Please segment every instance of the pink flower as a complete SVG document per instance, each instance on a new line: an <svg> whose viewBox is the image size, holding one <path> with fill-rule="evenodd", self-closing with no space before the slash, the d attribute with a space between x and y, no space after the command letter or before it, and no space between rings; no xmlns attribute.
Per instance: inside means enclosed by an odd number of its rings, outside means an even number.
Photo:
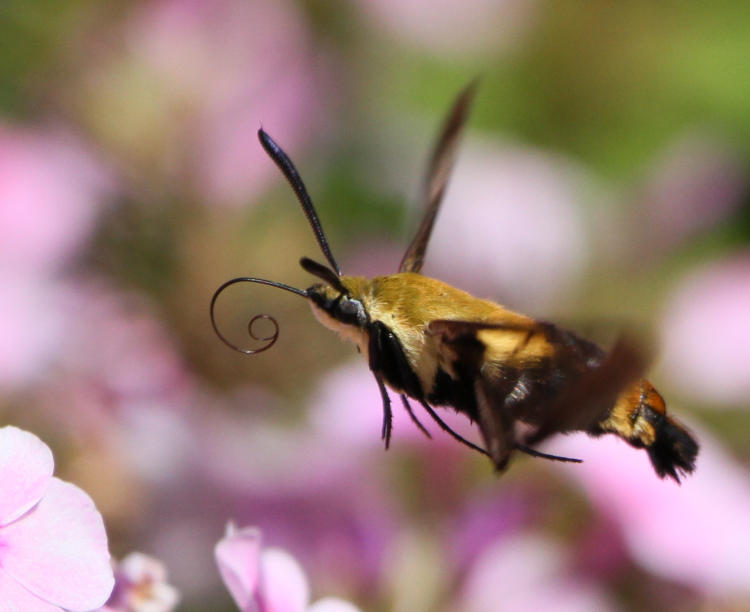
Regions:
<svg viewBox="0 0 750 612"><path fill-rule="evenodd" d="M631 556L653 574L684 583L706 594L718 597L741 597L747 603L750 599L750 566L747 556L750 545L750 532L747 514L750 503L750 473L730 457L704 430L695 435L702 445L695 473L685 478L682 485L656 478L645 453L610 435L593 441L582 434L555 438L544 450L584 459L584 464L555 467L580 484L594 504L619 527Z"/></svg>
<svg viewBox="0 0 750 612"><path fill-rule="evenodd" d="M29 612L55 612L62 608L74 611L90 610L103 605L112 590L114 582L103 522L91 499L79 488L52 476L54 461L49 448L34 435L11 426L0 428L0 580L0 602L3 610L21 610Z"/></svg>
<svg viewBox="0 0 750 612"><path fill-rule="evenodd" d="M96 217L112 187L109 174L72 136L59 130L35 131L10 127L0 124L0 260L6 269L44 272L56 270L76 253L93 229Z"/></svg>
<svg viewBox="0 0 750 612"><path fill-rule="evenodd" d="M116 581L115 588L107 604L101 611L114 612L169 612L175 608L179 601L179 594L176 589L167 583L167 575L165 566L160 561L139 552L134 552L129 554L118 563L115 571Z"/></svg>
<svg viewBox="0 0 750 612"><path fill-rule="evenodd" d="M230 524L224 538L217 543L215 550L216 559L223 580L234 600L242 612L358 612L357 607L337 598L325 598L309 606L309 587L303 571L298 563L289 553L277 548L262 549L260 529L250 527L239 529Z"/></svg>
<svg viewBox="0 0 750 612"><path fill-rule="evenodd" d="M731 258L711 264L693 273L679 285L666 309L663 326L664 353L662 359L665 371L675 385L693 400L727 405L748 406L747 399L750 394L750 325L748 317L750 310L750 251L746 250Z"/></svg>

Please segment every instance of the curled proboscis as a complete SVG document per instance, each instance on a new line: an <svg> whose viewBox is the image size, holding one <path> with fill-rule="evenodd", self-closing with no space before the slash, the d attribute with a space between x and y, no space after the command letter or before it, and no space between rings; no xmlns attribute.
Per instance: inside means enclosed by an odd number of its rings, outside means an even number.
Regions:
<svg viewBox="0 0 750 612"><path fill-rule="evenodd" d="M241 351L247 354L252 354L264 351L271 347L277 340L279 332L279 324L273 316L266 314L259 314L252 317L248 323L248 333L253 339L264 342L268 342L268 344L256 349L248 350L246 349ZM267 320L271 322L274 327L273 333L269 336L259 337L253 331L253 324L259 320Z"/></svg>
<svg viewBox="0 0 750 612"><path fill-rule="evenodd" d="M249 335L256 341L265 342L263 346L253 349L240 347L229 340L219 331L215 317L215 306L218 296L231 285L241 282L247 282L263 284L285 290L307 298L307 292L275 281L258 278L248 277L239 277L226 282L217 289L212 298L210 306L210 316L212 326L219 339L231 348L241 353L250 355L262 352L274 345L279 335L279 325L276 319L268 314L257 314L250 319L247 326ZM258 320L268 320L274 326L271 335L259 336L252 328Z"/></svg>

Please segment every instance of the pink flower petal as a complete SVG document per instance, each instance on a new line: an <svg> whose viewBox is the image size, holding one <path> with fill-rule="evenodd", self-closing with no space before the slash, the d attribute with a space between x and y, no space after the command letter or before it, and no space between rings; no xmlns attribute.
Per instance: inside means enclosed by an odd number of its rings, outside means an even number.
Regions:
<svg viewBox="0 0 750 612"><path fill-rule="evenodd" d="M250 528L236 529L230 524L227 528L226 536L215 545L215 556L220 573L225 584L237 605L243 612L252 610L251 605L259 596L260 553L261 545L261 532L256 528Z"/></svg>
<svg viewBox="0 0 750 612"><path fill-rule="evenodd" d="M301 567L293 557L284 551L273 548L261 551L261 532L256 528L235 529L230 523L224 538L216 545L215 554L221 575L234 600L243 612L255 612L258 602L262 602L262 609L266 612L304 612L309 598L309 590L306 578Z"/></svg>
<svg viewBox="0 0 750 612"><path fill-rule="evenodd" d="M2 556L3 569L29 590L43 599L72 611L90 610L103 605L112 591L114 580L102 517L87 494L77 487L53 477L49 482L46 492L38 505L21 519L1 530L5 547Z"/></svg>
<svg viewBox="0 0 750 612"><path fill-rule="evenodd" d="M263 551L261 558L261 567L263 586L263 594L267 612L305 612L309 599L309 588L307 580L299 563L288 552L275 548L270 548Z"/></svg>
<svg viewBox="0 0 750 612"><path fill-rule="evenodd" d="M46 602L34 595L22 586L13 578L6 573L0 567L0 612L62 612L60 608Z"/></svg>
<svg viewBox="0 0 750 612"><path fill-rule="evenodd" d="M42 497L53 473L54 461L51 451L39 438L30 433L11 426L0 428L0 488L2 492L0 499L0 525L5 525L13 521L33 507Z"/></svg>

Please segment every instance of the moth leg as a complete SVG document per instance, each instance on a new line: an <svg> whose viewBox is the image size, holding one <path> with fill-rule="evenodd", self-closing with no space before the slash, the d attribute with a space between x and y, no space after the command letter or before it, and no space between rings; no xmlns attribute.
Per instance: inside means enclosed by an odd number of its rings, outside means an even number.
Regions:
<svg viewBox="0 0 750 612"><path fill-rule="evenodd" d="M427 412L440 427L443 430L455 439L468 447L485 455L490 455L486 450L464 438L461 436L446 424L429 404L423 400L420 400L420 402Z"/></svg>
<svg viewBox="0 0 750 612"><path fill-rule="evenodd" d="M503 404L506 414L510 415L513 420L517 418L518 406L528 399L532 390L532 381L528 379L525 372L520 372L514 381L508 381L508 386L512 387L503 400ZM581 463L583 460L555 455L542 452L516 441L515 448L521 452L534 457L563 462ZM533 332L528 332L524 341L527 342Z"/></svg>
<svg viewBox="0 0 750 612"><path fill-rule="evenodd" d="M429 432L419 420L416 415L413 411L411 406L408 401L407 397L403 394L400 394L401 399L404 407L407 412L411 418L413 422L427 438L432 439L432 437Z"/></svg>
<svg viewBox="0 0 750 612"><path fill-rule="evenodd" d="M392 420L391 401L382 378L376 373L373 374L380 390L383 406L383 419L381 431L381 438L384 439L386 451L389 447L392 429Z"/></svg>
<svg viewBox="0 0 750 612"><path fill-rule="evenodd" d="M516 444L515 448L520 451L531 456L560 462L581 463L584 461L576 458L571 458L544 453L522 444Z"/></svg>

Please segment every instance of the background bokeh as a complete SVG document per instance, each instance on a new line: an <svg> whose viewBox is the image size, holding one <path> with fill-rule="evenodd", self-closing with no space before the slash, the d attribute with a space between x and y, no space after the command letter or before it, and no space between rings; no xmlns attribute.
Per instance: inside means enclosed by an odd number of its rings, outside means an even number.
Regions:
<svg viewBox="0 0 750 612"><path fill-rule="evenodd" d="M162 559L183 598L180 610L233 610L211 553L228 520L261 527L267 543L287 548L306 568L314 596L341 595L367 611L642 610L741 610L750 608L750 190L750 11L738 0L707 3L510 0L364 0L346 3L280 0L3 1L0 23L0 420L35 432L55 450L58 475L86 489L105 516L113 556L139 550ZM229 290L218 305L219 324L239 343L250 315L270 311L280 320L281 336L272 350L250 358L234 353L213 336L207 306L215 287L233 276L256 275L304 287L311 281L296 263L302 255L322 259L292 193L255 139L260 124L287 150L303 174L344 272L372 275L394 272L419 213L413 206L427 155L441 118L460 88L480 75L478 96L424 272L527 313L610 338L624 326L639 326L655 345L652 379L703 444L696 473L680 486L655 477L645 454L614 440L572 436L550 440L545 450L584 458L580 467L520 457L498 478L485 460L432 429L435 440L427 441L398 409L391 450L381 449L379 393L362 357L315 322L302 299L257 285ZM457 417L450 421L470 436L471 428Z"/></svg>

